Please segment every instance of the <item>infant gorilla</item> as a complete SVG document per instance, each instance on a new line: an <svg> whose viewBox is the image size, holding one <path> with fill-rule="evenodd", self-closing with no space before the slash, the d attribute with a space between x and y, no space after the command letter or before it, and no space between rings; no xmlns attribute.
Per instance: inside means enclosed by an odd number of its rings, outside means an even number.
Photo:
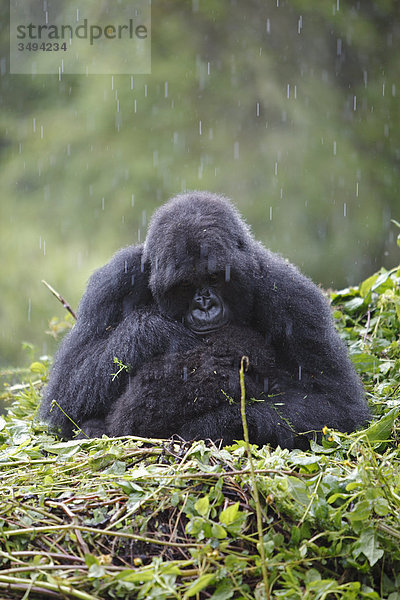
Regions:
<svg viewBox="0 0 400 600"><path fill-rule="evenodd" d="M284 405L287 392L293 398L294 389L289 375L276 367L273 352L267 348L263 336L250 328L231 325L197 338L197 346L189 351L159 356L142 366L129 380L126 390L117 401L105 421L91 420L83 424L83 433L92 437L106 434L110 436L139 435L144 437L167 438L174 434L188 440L198 438L199 424L202 431L202 438L219 439L228 445L244 437L240 411L240 378L239 374L242 356L248 357L245 364L246 414L250 438L253 443L263 444L267 440L274 445L308 447L307 438L300 432L295 433L287 419L280 419L279 406ZM265 402L275 409L275 418L273 424L264 417L260 405ZM308 429L305 418L304 431ZM226 411L226 405L230 405L230 410Z"/></svg>

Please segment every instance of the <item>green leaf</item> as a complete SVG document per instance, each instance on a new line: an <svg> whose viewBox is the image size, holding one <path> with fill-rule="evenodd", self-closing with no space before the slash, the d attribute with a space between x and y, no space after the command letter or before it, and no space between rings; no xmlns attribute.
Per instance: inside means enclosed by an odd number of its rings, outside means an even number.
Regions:
<svg viewBox="0 0 400 600"><path fill-rule="evenodd" d="M135 569L129 569L125 570L120 573L112 575L116 579L134 583L153 582L156 577L156 573L155 569L153 565L149 565L148 567L143 567L137 570ZM161 572L163 576L168 575L180 575L181 571L178 566L173 564L163 563L160 567L158 574Z"/></svg>
<svg viewBox="0 0 400 600"><path fill-rule="evenodd" d="M399 407L396 407L391 410L379 420L373 424L363 432L370 442L379 442L386 441L390 438L394 423L394 422L398 415L399 411Z"/></svg>
<svg viewBox="0 0 400 600"><path fill-rule="evenodd" d="M316 569L312 568L311 568L306 572L305 577L305 581L313 583L317 581L321 581L321 575Z"/></svg>
<svg viewBox="0 0 400 600"><path fill-rule="evenodd" d="M89 567L93 565L94 564L99 564L99 561L97 557L92 554L88 553L84 555L85 564Z"/></svg>
<svg viewBox="0 0 400 600"><path fill-rule="evenodd" d="M215 578L215 574L205 574L201 576L190 585L184 595L184 598L192 597L204 589L213 582Z"/></svg>
<svg viewBox="0 0 400 600"><path fill-rule="evenodd" d="M82 442L84 440L70 440L67 442L60 442L52 444L45 444L44 447L45 451L52 454L56 454L64 458L69 458L71 457L80 451Z"/></svg>
<svg viewBox="0 0 400 600"><path fill-rule="evenodd" d="M301 533L299 528L297 525L293 525L291 529L291 541L293 545L298 545L301 539Z"/></svg>
<svg viewBox="0 0 400 600"><path fill-rule="evenodd" d="M359 539L355 546L353 551L353 555L357 557L362 553L367 559L371 567L384 555L384 551L380 548L378 543L376 533L372 527L363 530Z"/></svg>
<svg viewBox="0 0 400 600"><path fill-rule="evenodd" d="M371 289L378 277L378 274L373 275L362 282L359 289L360 295L363 298L365 298L371 290Z"/></svg>
<svg viewBox="0 0 400 600"><path fill-rule="evenodd" d="M194 506L196 510L200 515L205 516L208 514L209 508L209 499L208 495L206 495L198 500L194 505Z"/></svg>
<svg viewBox="0 0 400 600"><path fill-rule="evenodd" d="M225 579L225 580L220 583L217 587L214 593L210 598L210 600L228 600L233 596L234 592L234 590L232 586L232 582L229 581Z"/></svg>
<svg viewBox="0 0 400 600"><path fill-rule="evenodd" d="M299 506L303 506L303 508L307 508L310 498L310 497L307 485L305 482L297 478L291 476L286 479L289 484L291 492L295 501Z"/></svg>
<svg viewBox="0 0 400 600"><path fill-rule="evenodd" d="M348 497L348 496L342 493L334 493L327 499L327 503L329 504L333 504L337 499L347 499Z"/></svg>
<svg viewBox="0 0 400 600"><path fill-rule="evenodd" d="M379 363L378 359L374 355L363 352L364 353L351 353L350 357L355 367L358 371L365 372L369 372L376 373L379 369Z"/></svg>
<svg viewBox="0 0 400 600"><path fill-rule="evenodd" d="M115 575L115 578L134 583L150 582L154 580L155 575L154 568L146 569L135 570L131 569L123 571Z"/></svg>
<svg viewBox="0 0 400 600"><path fill-rule="evenodd" d="M122 479L117 481L118 486L123 490L126 494L131 495L136 492L140 494L144 494L144 490L142 486L139 485L133 481L127 480ZM132 472L129 474L132 475Z"/></svg>
<svg viewBox="0 0 400 600"><path fill-rule="evenodd" d="M88 573L88 577L91 578L100 578L104 577L106 571L104 566L99 564L93 563L90 567Z"/></svg>
<svg viewBox="0 0 400 600"><path fill-rule="evenodd" d="M385 498L381 497L380 497L375 500L374 505L374 510L377 515L382 516L386 516L390 511L390 507L388 502Z"/></svg>
<svg viewBox="0 0 400 600"><path fill-rule="evenodd" d="M227 537L227 533L225 529L221 525L217 524L213 524L211 530L212 536L218 539L223 539Z"/></svg>
<svg viewBox="0 0 400 600"><path fill-rule="evenodd" d="M229 525L234 522L238 515L239 511L239 502L236 502L236 503L229 506L220 513L219 518L220 522L226 525Z"/></svg>
<svg viewBox="0 0 400 600"><path fill-rule="evenodd" d="M354 297L358 292L358 288L346 288L337 291L333 291L331 294L332 301L333 301L337 300L342 302L346 298Z"/></svg>
<svg viewBox="0 0 400 600"><path fill-rule="evenodd" d="M359 297L356 297L351 300L347 301L344 305L345 310L349 312L353 312L359 308L364 304L364 299Z"/></svg>
<svg viewBox="0 0 400 600"><path fill-rule="evenodd" d="M362 485L361 481L355 481L348 483L346 486L346 491L353 491L353 490L358 488Z"/></svg>
<svg viewBox="0 0 400 600"><path fill-rule="evenodd" d="M382 293L383 292L387 289L389 289L393 288L393 282L390 277L391 273L390 271L383 271L383 272L379 274L379 275L374 283L371 288L373 292L374 291L378 293Z"/></svg>
<svg viewBox="0 0 400 600"><path fill-rule="evenodd" d="M30 365L30 369L33 373L37 373L44 374L47 372L47 368L46 367L43 363L39 362L34 362Z"/></svg>
<svg viewBox="0 0 400 600"><path fill-rule="evenodd" d="M114 475L122 475L124 474L126 470L126 466L125 462L117 460L115 460L110 466L103 471L104 476L105 475L109 474Z"/></svg>
<svg viewBox="0 0 400 600"><path fill-rule="evenodd" d="M367 520L371 515L372 509L370 502L364 500L357 503L354 508L353 511L346 514L347 517L353 525L356 522L363 521Z"/></svg>

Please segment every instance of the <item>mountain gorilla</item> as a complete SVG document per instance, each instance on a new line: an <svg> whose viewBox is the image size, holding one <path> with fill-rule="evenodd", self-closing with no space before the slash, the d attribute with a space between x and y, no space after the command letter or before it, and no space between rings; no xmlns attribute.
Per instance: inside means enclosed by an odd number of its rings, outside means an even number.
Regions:
<svg viewBox="0 0 400 600"><path fill-rule="evenodd" d="M93 274L81 302L76 324L60 346L41 405L40 416L64 438L71 438L77 424L89 438L102 434L165 437L178 434L185 439L208 438L229 443L242 437L240 406L239 368L242 355L249 358L249 367L245 376L247 417L251 442L291 448L303 446L326 425L348 433L365 424L369 416L361 384L334 327L328 304L317 287L292 265L254 240L247 225L227 199L207 192L193 192L179 195L157 210L152 218L144 245L130 246L119 251L108 264ZM127 367L114 377L114 357Z"/></svg>

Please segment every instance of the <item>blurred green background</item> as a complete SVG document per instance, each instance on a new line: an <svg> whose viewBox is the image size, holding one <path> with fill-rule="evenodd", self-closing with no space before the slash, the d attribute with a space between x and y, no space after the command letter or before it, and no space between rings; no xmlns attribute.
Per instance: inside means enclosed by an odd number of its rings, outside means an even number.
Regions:
<svg viewBox="0 0 400 600"><path fill-rule="evenodd" d="M398 264L397 231L390 218L400 220L399 182L400 140L400 3L396 0L270 0L154 0L152 8L152 75L128 76L35 76L9 75L8 3L1 0L0 108L1 112L0 160L2 189L0 211L1 265L0 274L0 366L23 362L22 341L34 342L39 353L53 353L55 345L45 333L52 315L64 316L64 310L40 282L44 278L76 307L90 273L122 246L143 240L152 210L175 193L188 189L207 189L231 196L263 244L283 254L321 285L338 288L357 283L381 266Z"/></svg>

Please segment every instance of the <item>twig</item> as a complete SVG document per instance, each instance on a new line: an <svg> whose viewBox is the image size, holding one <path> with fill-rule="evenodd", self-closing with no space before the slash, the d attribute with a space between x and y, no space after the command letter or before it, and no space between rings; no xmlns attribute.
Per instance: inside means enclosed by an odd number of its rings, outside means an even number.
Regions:
<svg viewBox="0 0 400 600"><path fill-rule="evenodd" d="M176 473L172 474L166 473L162 475L163 478L178 479L182 479L221 478L234 476L251 474L250 469L243 469L239 470L232 470L220 472L204 472L182 473ZM316 473L299 473L295 471L279 469L266 468L264 469L253 469L254 474L272 474L292 476L300 479L307 478L311 478L315 477ZM141 479L154 479L153 473L149 475L141 475Z"/></svg>
<svg viewBox="0 0 400 600"><path fill-rule="evenodd" d="M33 582L22 578L2 576L0 572L0 588L5 588L9 590L17 590L30 592L34 590L39 597L45 597L58 598L63 597L70 598L68 597L76 598L80 600L99 600L98 596L94 596L88 593L73 588L69 585L50 582L41 581L37 586L33 585Z"/></svg>
<svg viewBox="0 0 400 600"><path fill-rule="evenodd" d="M71 509L62 502L54 502L48 501L49 506L58 507L62 509L67 515L71 520L72 524L78 524L76 516ZM87 545L82 536L81 530L80 532L79 529L75 529L75 533L77 541L84 555L91 553Z"/></svg>
<svg viewBox="0 0 400 600"><path fill-rule="evenodd" d="M39 553L36 551L14 551L13 549L12 555L4 552L0 551L0 554L6 558L12 561L17 561L25 564L24 562L19 560L19 557L27 558L39 556L39 554L41 558L48 558L54 560L63 560L75 562L84 563L85 562L83 558L68 554L64 553L61 553L42 551Z"/></svg>
<svg viewBox="0 0 400 600"><path fill-rule="evenodd" d="M84 571L85 576L89 568L85 563L77 565L75 564L62 565L52 564L27 564L22 567L14 567L7 569L1 569L0 574L3 577L7 575L14 575L20 573L24 573L46 571ZM109 565L107 567L107 571L112 572L120 572L126 569L124 567Z"/></svg>
<svg viewBox="0 0 400 600"><path fill-rule="evenodd" d="M245 408L245 394L244 371L244 365L248 366L248 358L244 356L241 360L240 375L241 403L241 414L244 436L250 469L250 478L253 490L253 496L255 504L256 512L257 530L259 542L259 550L261 562L261 569L264 586L265 596L268 600L270 599L270 595L268 575L266 565L266 561L263 537L262 514L255 473L249 440L249 436Z"/></svg>
<svg viewBox="0 0 400 600"><path fill-rule="evenodd" d="M367 316L367 321L365 329L365 333L363 337L363 344L365 347L366 341L366 340L369 330L371 314L370 310L368 307Z"/></svg>
<svg viewBox="0 0 400 600"><path fill-rule="evenodd" d="M61 303L64 307L73 317L76 321L77 317L76 314L70 305L53 287L44 280L41 281Z"/></svg>
<svg viewBox="0 0 400 600"><path fill-rule="evenodd" d="M41 534L56 532L60 533L64 531L78 530L84 532L96 534L103 536L112 536L139 541L151 544L165 546L170 546L178 548L200 548L204 545L196 542L192 543L187 542L183 543L173 542L150 537L127 533L122 531L105 530L92 527L88 527L80 525L71 524L66 525L44 526L7 530L2 531L2 535L7 538L11 538L17 536L33 535L34 536Z"/></svg>
<svg viewBox="0 0 400 600"><path fill-rule="evenodd" d="M6 589L7 592L11 592L15 591L20 592L25 592L24 597L25 599L28 592L29 596L31 593L41 598L53 598L59 600L61 595L56 591L48 590L43 587L35 586L31 580L29 583L21 583L19 579L17 583L11 583L16 580L13 578L8 578L6 583L0 581L0 589Z"/></svg>
<svg viewBox="0 0 400 600"><path fill-rule="evenodd" d="M390 535L395 538L400 539L400 531L398 531L392 527L381 522L377 522L377 528L382 531L389 535Z"/></svg>
<svg viewBox="0 0 400 600"><path fill-rule="evenodd" d="M33 459L25 458L27 459L11 461L4 462L0 462L0 469L12 467L19 467L24 465L29 466L36 464L51 464L57 462L58 458L54 458L46 459L48 458L38 459Z"/></svg>

